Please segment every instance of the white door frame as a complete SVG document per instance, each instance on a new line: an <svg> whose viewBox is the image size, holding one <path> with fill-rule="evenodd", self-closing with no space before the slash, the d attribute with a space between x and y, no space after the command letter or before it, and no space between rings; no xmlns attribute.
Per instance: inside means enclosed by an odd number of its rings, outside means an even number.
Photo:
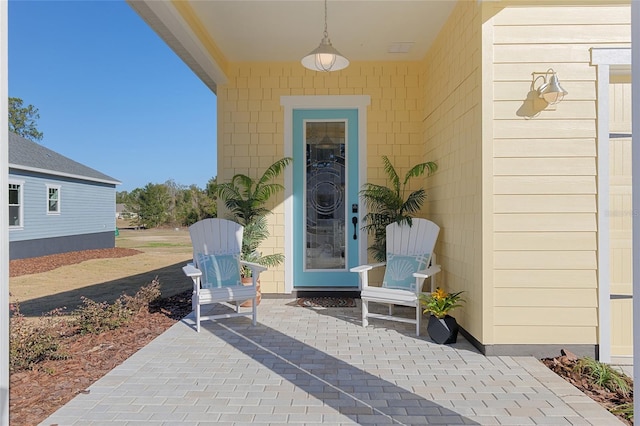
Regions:
<svg viewBox="0 0 640 426"><path fill-rule="evenodd" d="M322 95L314 96L282 96L280 102L284 109L284 156L293 157L293 109L358 109L358 124L359 132L358 136L359 152L359 179L361 183L366 182L366 162L367 154L366 150L367 108L370 104L370 95L348 95L344 96ZM290 294L293 290L293 174L293 167L286 167L284 176L285 188L284 210L285 216L285 293ZM366 259L367 239L365 235L360 241L359 254L361 259Z"/></svg>
<svg viewBox="0 0 640 426"><path fill-rule="evenodd" d="M599 361L611 363L611 332L610 291L610 253L609 188L610 182L609 175L610 171L609 162L609 135L610 131L609 118L609 92L610 76L612 72L624 72L630 74L631 58L631 48L591 48L591 65L597 66L597 186L598 204L597 208L598 234L598 285L599 291L598 310L599 316L598 325Z"/></svg>

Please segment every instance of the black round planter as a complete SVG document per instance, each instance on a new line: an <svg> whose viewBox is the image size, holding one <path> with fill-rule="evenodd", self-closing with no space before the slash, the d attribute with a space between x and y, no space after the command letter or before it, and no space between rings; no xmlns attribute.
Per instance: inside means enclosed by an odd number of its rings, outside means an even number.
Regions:
<svg viewBox="0 0 640 426"><path fill-rule="evenodd" d="M441 319L439 319L433 315L430 315L428 322L427 329L429 335L434 342L441 344L445 344L456 343L459 328L456 319L448 315Z"/></svg>

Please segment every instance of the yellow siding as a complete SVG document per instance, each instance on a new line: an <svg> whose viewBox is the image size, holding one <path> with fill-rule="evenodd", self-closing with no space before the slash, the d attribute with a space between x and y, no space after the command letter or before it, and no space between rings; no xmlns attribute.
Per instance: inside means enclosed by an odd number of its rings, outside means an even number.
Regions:
<svg viewBox="0 0 640 426"><path fill-rule="evenodd" d="M319 73L306 70L298 63L236 63L229 66L229 83L218 87L218 115L220 119L218 130L218 180L222 182L230 180L234 174L241 173L256 176L276 160L284 156L284 116L280 101L281 96L298 95L344 95L363 94L371 96L367 127L368 181L383 184L385 175L382 167L381 156L386 154L399 169L404 170L416 163L416 158L424 158L424 152L421 123L423 116L421 101L423 97L420 87L420 63L396 62L381 63L353 63L345 70L333 73ZM264 254L284 252L285 225L284 221L283 194L279 193L268 207L275 213L269 216L271 237L260 247ZM284 265L261 274L262 290L267 293L285 292L284 275Z"/></svg>
<svg viewBox="0 0 640 426"><path fill-rule="evenodd" d="M424 82L424 111L423 120L425 133L423 141L427 148L424 159L436 161L439 167L438 172L426 180L428 211L428 216L442 228L436 249L438 260L444 267L437 282L450 291L465 291L466 304L464 308L456 310L454 315L464 328L483 342L483 327L482 318L484 307L482 269L482 134L481 115L482 111L481 74L481 12L479 2L459 2L425 58L422 78Z"/></svg>
<svg viewBox="0 0 640 426"><path fill-rule="evenodd" d="M523 327L531 333L548 333L549 327L556 327L560 329L564 327L570 327L576 329L589 325L593 326L598 325L594 313L598 312L596 308L583 307L571 309L564 307L546 307L542 308L537 306L532 307L515 305L517 306L496 307L495 311L496 315L495 323L497 328L496 334L502 332L498 330L503 327L509 329L512 327L520 327L520 333L525 334L524 338L528 337L523 331ZM559 343L562 341L549 341L543 343ZM548 339L555 339L555 336L547 336ZM532 327L530 323L535 323L536 327ZM541 327L540 331L535 329L537 326Z"/></svg>
<svg viewBox="0 0 640 426"><path fill-rule="evenodd" d="M563 269L568 270L595 269L597 265L595 254L591 251L584 250L580 251L561 251L557 250L539 251L527 251L523 250L513 251L508 251L496 251L494 259L494 264L496 269L507 269L534 270L538 269L549 270L547 269L558 270Z"/></svg>
<svg viewBox="0 0 640 426"><path fill-rule="evenodd" d="M575 251L588 249L595 250L597 246L597 242L593 232L531 232L527 233L519 232L499 232L494 234L494 248L498 251L510 252L514 251L529 250L552 251L556 250L569 251Z"/></svg>
<svg viewBox="0 0 640 426"><path fill-rule="evenodd" d="M590 65L590 47L630 46L629 6L499 6L494 7L487 24L492 25L492 61L490 69L494 103L492 111L493 160L491 174L493 193L482 198L493 206L493 311L494 331L492 344L551 344L556 343L597 344L597 185L597 154L596 69ZM556 71L562 85L569 93L559 105L545 107L536 97L534 79L550 68Z"/></svg>
<svg viewBox="0 0 640 426"><path fill-rule="evenodd" d="M596 219L595 215L588 213L523 213L521 214L496 214L494 217L494 226L496 232L542 232L549 231L562 232L571 231L578 232L589 231L596 232Z"/></svg>
<svg viewBox="0 0 640 426"><path fill-rule="evenodd" d="M494 196L494 207L495 213L543 213L547 212L554 213L567 212L592 213L596 213L596 199L595 195L570 194L546 194L542 195L536 194L529 195L517 194L498 194Z"/></svg>
<svg viewBox="0 0 640 426"><path fill-rule="evenodd" d="M544 288L516 289L506 289L496 294L494 302L498 307L519 307L526 308L544 305L549 308L596 308L598 298L597 289L586 290L581 288L573 289L554 289Z"/></svg>
<svg viewBox="0 0 640 426"><path fill-rule="evenodd" d="M558 194L596 194L596 176L496 176L494 179L494 194L530 194L535 195Z"/></svg>
<svg viewBox="0 0 640 426"><path fill-rule="evenodd" d="M524 270L506 269L504 270L496 270L494 276L494 287L499 288L582 288L597 288L597 280L596 271L592 270L554 270L550 269L542 270Z"/></svg>
<svg viewBox="0 0 640 426"><path fill-rule="evenodd" d="M585 328L583 321L598 315L595 310L588 311L581 315L568 316L560 315L546 316L550 314L545 309L545 313L537 311L529 317L527 323L536 322L536 327L526 327L524 324L496 326L495 339L500 342L509 342L509 344L532 344L532 343L565 345L574 344L592 344L597 339L596 328L596 323ZM556 324L568 324L568 322L579 323L574 326L566 325L559 326ZM540 317L545 318L542 324L535 319ZM520 309L516 312L523 312Z"/></svg>
<svg viewBox="0 0 640 426"><path fill-rule="evenodd" d="M535 138L521 139L517 138L511 139L498 139L494 140L493 148L493 154L495 158L505 157L510 158L514 158L523 157L527 158L548 157L555 157L564 158L570 156L574 158L583 156L590 157L595 157L596 153L596 142L595 137L582 139L570 138L559 138L543 139ZM511 109L511 118L513 115L513 109ZM594 109L596 105L592 102ZM505 117L495 117L496 119ZM595 115L591 118L595 119Z"/></svg>

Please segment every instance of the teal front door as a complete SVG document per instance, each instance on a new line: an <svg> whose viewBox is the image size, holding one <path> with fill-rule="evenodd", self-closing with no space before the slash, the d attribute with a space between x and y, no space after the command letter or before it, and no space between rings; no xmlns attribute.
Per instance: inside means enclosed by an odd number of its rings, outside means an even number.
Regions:
<svg viewBox="0 0 640 426"><path fill-rule="evenodd" d="M358 176L358 109L293 109L293 231L293 288L298 289L358 289L358 274L349 272L350 268L359 264L360 218L358 200L359 185Z"/></svg>

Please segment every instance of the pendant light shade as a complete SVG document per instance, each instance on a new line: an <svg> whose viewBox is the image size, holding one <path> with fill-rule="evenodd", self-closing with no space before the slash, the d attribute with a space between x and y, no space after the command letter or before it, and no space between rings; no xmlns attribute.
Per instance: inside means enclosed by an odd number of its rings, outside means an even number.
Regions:
<svg viewBox="0 0 640 426"><path fill-rule="evenodd" d="M327 25L327 0L325 0L325 13L324 34L319 46L303 58L302 58L301 62L304 67L311 70L327 72L340 70L346 68L349 64L348 59L339 53L332 45L328 36Z"/></svg>

